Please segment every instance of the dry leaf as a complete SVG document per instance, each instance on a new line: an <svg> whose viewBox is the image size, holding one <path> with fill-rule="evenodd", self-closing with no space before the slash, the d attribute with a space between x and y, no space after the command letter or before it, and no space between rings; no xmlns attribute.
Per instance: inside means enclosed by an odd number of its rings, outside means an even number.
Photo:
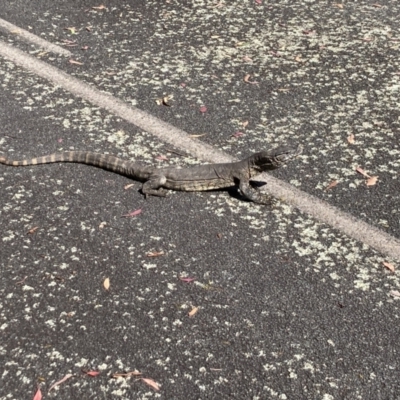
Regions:
<svg viewBox="0 0 400 400"><path fill-rule="evenodd" d="M395 268L393 264L389 263L390 262L383 261L382 263L386 268L392 272L395 272Z"/></svg>
<svg viewBox="0 0 400 400"><path fill-rule="evenodd" d="M172 100L174 96L172 95L167 95L169 96L164 96L163 99L162 104L166 106L171 106L170 104L170 100Z"/></svg>
<svg viewBox="0 0 400 400"><path fill-rule="evenodd" d="M107 223L103 221L103 223L102 221L99 225L99 228L100 230L104 228L107 224Z"/></svg>
<svg viewBox="0 0 400 400"><path fill-rule="evenodd" d="M331 189L336 186L337 186L338 182L339 181L335 180L333 181L327 186L325 190L326 190L326 191Z"/></svg>
<svg viewBox="0 0 400 400"><path fill-rule="evenodd" d="M38 388L38 389L34 396L33 400L41 400L42 398L42 394L40 388Z"/></svg>
<svg viewBox="0 0 400 400"><path fill-rule="evenodd" d="M244 121L240 124L244 127L242 128L246 128L249 123L249 122L247 119L246 121Z"/></svg>
<svg viewBox="0 0 400 400"><path fill-rule="evenodd" d="M392 290L390 293L391 296L396 298L400 298L400 292L396 290Z"/></svg>
<svg viewBox="0 0 400 400"><path fill-rule="evenodd" d="M135 210L127 214L121 216L124 217L133 217L139 215L142 211L142 209L139 209Z"/></svg>
<svg viewBox="0 0 400 400"><path fill-rule="evenodd" d="M64 39L61 41L67 45L76 45L76 41L73 41L68 39Z"/></svg>
<svg viewBox="0 0 400 400"><path fill-rule="evenodd" d="M16 285L21 284L23 284L27 278L29 276L25 276L21 281L16 282Z"/></svg>
<svg viewBox="0 0 400 400"><path fill-rule="evenodd" d="M250 57L246 56L244 56L243 59L243 61L248 62L252 62L253 61Z"/></svg>
<svg viewBox="0 0 400 400"><path fill-rule="evenodd" d="M138 376L143 374L136 370L134 371L133 371L125 373L118 373L112 374L112 378L127 377L134 376Z"/></svg>
<svg viewBox="0 0 400 400"><path fill-rule="evenodd" d="M142 378L140 379L155 390L157 391L161 389L159 387L158 385L154 380L147 378Z"/></svg>
<svg viewBox="0 0 400 400"><path fill-rule="evenodd" d="M155 159L162 161L165 161L169 159L164 155L158 155L160 156L156 156Z"/></svg>
<svg viewBox="0 0 400 400"><path fill-rule="evenodd" d="M367 178L370 178L370 175L366 174L368 173L360 167L357 167L356 170L356 172L360 173L362 175Z"/></svg>
<svg viewBox="0 0 400 400"><path fill-rule="evenodd" d="M338 8L343 9L344 5L343 7L343 4L339 3L334 3L333 5Z"/></svg>
<svg viewBox="0 0 400 400"><path fill-rule="evenodd" d="M198 311L200 309L197 307L193 307L191 311L188 313L189 317L190 317L194 316Z"/></svg>
<svg viewBox="0 0 400 400"><path fill-rule="evenodd" d="M77 61L72 59L70 59L69 62L71 64L79 65L83 65L83 63Z"/></svg>
<svg viewBox="0 0 400 400"><path fill-rule="evenodd" d="M256 81L251 81L249 80L251 76L250 74L246 74L243 80L245 80L243 81L249 84L258 84L258 82Z"/></svg>
<svg viewBox="0 0 400 400"><path fill-rule="evenodd" d="M172 100L174 96L173 95L170 95L162 97L156 99L155 102L156 100L157 105L162 105L170 107L170 100Z"/></svg>
<svg viewBox="0 0 400 400"><path fill-rule="evenodd" d="M366 182L367 187L368 186L372 186L376 184L378 179L378 176L374 176L370 177Z"/></svg>
<svg viewBox="0 0 400 400"><path fill-rule="evenodd" d="M98 376L101 373L98 371L86 371L85 374L92 377Z"/></svg>
<svg viewBox="0 0 400 400"><path fill-rule="evenodd" d="M109 290L110 286L110 282L109 278L106 278L103 283L104 288L107 290Z"/></svg>
<svg viewBox="0 0 400 400"><path fill-rule="evenodd" d="M355 142L355 138L354 134L350 134L347 138L347 140L349 144L353 144Z"/></svg>
<svg viewBox="0 0 400 400"><path fill-rule="evenodd" d="M71 34L76 34L76 28L74 27L66 27L68 28L64 28L64 30L68 30Z"/></svg>
<svg viewBox="0 0 400 400"><path fill-rule="evenodd" d="M124 190L126 190L134 186L134 184L128 184L124 186Z"/></svg>
<svg viewBox="0 0 400 400"><path fill-rule="evenodd" d="M237 138L242 136L245 134L242 132L237 132L233 134L232 137L233 137Z"/></svg>
<svg viewBox="0 0 400 400"><path fill-rule="evenodd" d="M156 257L161 256L165 254L164 251L160 251L158 252L152 251L154 252L150 252L146 253L146 256L149 257Z"/></svg>
<svg viewBox="0 0 400 400"><path fill-rule="evenodd" d="M162 105L164 106L171 107L171 103L170 105L169 102L174 97L171 93L171 95L162 97L158 97L160 98L156 99L156 103L160 106Z"/></svg>
<svg viewBox="0 0 400 400"><path fill-rule="evenodd" d="M187 136L190 138L196 138L201 137L207 135L206 133L202 134L193 134Z"/></svg>
<svg viewBox="0 0 400 400"><path fill-rule="evenodd" d="M184 277L179 277L179 279L183 282L188 283L192 282L196 280L196 278Z"/></svg>
<svg viewBox="0 0 400 400"><path fill-rule="evenodd" d="M91 8L93 9L100 10L105 9L107 8L103 5L102 5L95 7L95 6Z"/></svg>
<svg viewBox="0 0 400 400"><path fill-rule="evenodd" d="M225 3L222 1L220 1L220 2L210 8L220 8L225 6Z"/></svg>
<svg viewBox="0 0 400 400"><path fill-rule="evenodd" d="M52 389L64 382L73 376L72 374L68 374L66 375L60 380L56 382L50 387L48 391L50 392Z"/></svg>
<svg viewBox="0 0 400 400"><path fill-rule="evenodd" d="M300 55L299 55L295 57L295 61L298 62L303 62L304 61L301 57Z"/></svg>
<svg viewBox="0 0 400 400"><path fill-rule="evenodd" d="M32 228L26 233L28 234L32 234L40 227L36 226Z"/></svg>

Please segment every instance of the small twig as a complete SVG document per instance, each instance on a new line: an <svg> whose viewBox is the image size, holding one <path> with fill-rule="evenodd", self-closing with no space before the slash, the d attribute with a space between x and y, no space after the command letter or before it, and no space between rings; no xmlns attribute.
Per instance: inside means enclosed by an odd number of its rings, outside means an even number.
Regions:
<svg viewBox="0 0 400 400"><path fill-rule="evenodd" d="M187 156L186 154L175 151L170 149L166 149L167 152L172 153L185 157Z"/></svg>

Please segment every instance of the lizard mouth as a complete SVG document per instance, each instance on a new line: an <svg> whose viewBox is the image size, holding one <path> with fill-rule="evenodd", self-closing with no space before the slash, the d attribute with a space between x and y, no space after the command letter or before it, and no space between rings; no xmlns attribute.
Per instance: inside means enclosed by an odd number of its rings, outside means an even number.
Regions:
<svg viewBox="0 0 400 400"><path fill-rule="evenodd" d="M296 147L290 146L285 146L279 147L275 149L265 158L263 163L259 164L258 167L260 171L266 171L271 169L275 169L280 167L296 157L302 153L303 148L300 144Z"/></svg>
<svg viewBox="0 0 400 400"><path fill-rule="evenodd" d="M271 162L273 165L278 167L283 164L296 157L302 153L303 149L304 148L300 145L296 146L298 147L288 147L281 149L283 150L277 149L276 152L275 157L271 157Z"/></svg>

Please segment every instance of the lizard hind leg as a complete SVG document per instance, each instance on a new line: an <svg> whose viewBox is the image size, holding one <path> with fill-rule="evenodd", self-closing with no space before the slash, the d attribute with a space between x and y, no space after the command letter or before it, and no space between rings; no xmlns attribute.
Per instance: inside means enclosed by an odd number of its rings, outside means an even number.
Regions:
<svg viewBox="0 0 400 400"><path fill-rule="evenodd" d="M166 181L166 177L162 175L151 175L147 181L143 183L142 188L141 190L145 197L146 199L148 195L151 195L161 197L166 197L168 192L162 187L165 183Z"/></svg>

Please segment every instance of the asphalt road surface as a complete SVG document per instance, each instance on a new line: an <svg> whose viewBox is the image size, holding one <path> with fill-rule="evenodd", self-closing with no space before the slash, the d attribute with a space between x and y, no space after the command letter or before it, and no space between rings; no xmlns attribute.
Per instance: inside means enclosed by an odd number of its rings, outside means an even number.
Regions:
<svg viewBox="0 0 400 400"><path fill-rule="evenodd" d="M273 206L258 205L241 200L234 191L192 193L172 192L168 198L142 198L139 182L93 167L75 164L56 164L16 168L0 165L0 399L202 399L363 399L400 400L400 282L399 278L400 220L399 176L400 160L400 61L400 5L396 1L330 3L314 1L283 2L251 1L78 1L0 2L0 154L18 160L62 151L83 150L112 154L148 165L189 167L194 164L235 159L283 143L303 144L304 154L274 173L266 188L279 198ZM315 201L323 212L313 212Z"/></svg>

